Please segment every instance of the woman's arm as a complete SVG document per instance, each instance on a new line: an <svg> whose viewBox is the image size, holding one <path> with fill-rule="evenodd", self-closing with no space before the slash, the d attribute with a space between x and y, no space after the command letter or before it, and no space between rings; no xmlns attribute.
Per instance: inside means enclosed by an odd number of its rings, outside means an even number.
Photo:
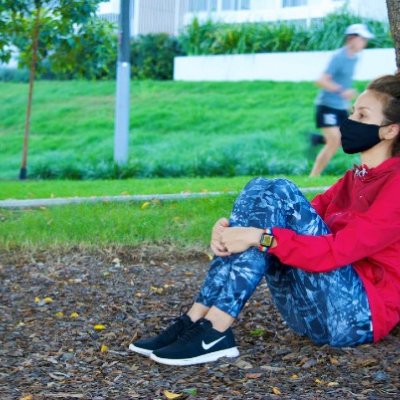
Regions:
<svg viewBox="0 0 400 400"><path fill-rule="evenodd" d="M339 189L342 185L344 180L344 177L340 179L328 189L325 192L315 196L311 202L311 204L315 210L321 217L322 218L324 218L326 210L329 205L332 201L333 199L336 195Z"/></svg>
<svg viewBox="0 0 400 400"><path fill-rule="evenodd" d="M344 228L333 234L316 236L308 235L299 235L292 230L280 228L273 228L273 233L277 240L279 245L269 251L276 256L282 263L293 266L312 272L326 272L347 264L372 256L400 239L400 203L396 200L400 189L400 179L396 179L384 188L367 211L362 213L355 213L353 217Z"/></svg>
<svg viewBox="0 0 400 400"><path fill-rule="evenodd" d="M211 247L215 254L220 256L224 256L242 252L251 247L259 247L261 236L265 230L263 229L252 227L223 227L217 231L219 232L214 234L214 229L213 232L215 243L213 243L213 238ZM275 247L278 243L274 238L271 248ZM218 239L215 237L218 236Z"/></svg>

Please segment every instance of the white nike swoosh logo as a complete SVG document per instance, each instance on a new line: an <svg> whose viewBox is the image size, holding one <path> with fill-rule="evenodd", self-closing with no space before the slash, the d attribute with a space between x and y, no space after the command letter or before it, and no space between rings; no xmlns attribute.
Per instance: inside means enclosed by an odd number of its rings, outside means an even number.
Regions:
<svg viewBox="0 0 400 400"><path fill-rule="evenodd" d="M202 347L204 350L208 350L218 343L219 342L225 338L225 336L222 337L214 341L207 344L203 341L202 342Z"/></svg>

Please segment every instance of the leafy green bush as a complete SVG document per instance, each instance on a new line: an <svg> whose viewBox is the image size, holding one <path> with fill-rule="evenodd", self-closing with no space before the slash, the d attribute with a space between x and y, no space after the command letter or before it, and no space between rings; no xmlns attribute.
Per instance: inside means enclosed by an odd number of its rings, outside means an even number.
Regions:
<svg viewBox="0 0 400 400"><path fill-rule="evenodd" d="M194 55L232 54L296 51L331 50L338 48L343 44L343 34L347 26L353 23L366 23L375 34L375 38L369 42L368 48L394 47L390 33L389 24L376 21L364 19L344 11L333 13L321 20L312 22L310 27L288 22L280 22L272 23L268 22L232 24L208 22L201 24L195 19L188 25L179 38L182 48L187 54Z"/></svg>
<svg viewBox="0 0 400 400"><path fill-rule="evenodd" d="M3 82L28 82L29 80L29 71L26 69L21 69L5 67L1 67L3 68L0 68L0 81Z"/></svg>
<svg viewBox="0 0 400 400"><path fill-rule="evenodd" d="M141 35L137 38L132 40L131 45L131 65L132 77L138 79L170 80L173 76L173 60L175 56L178 56L183 54L177 39L164 33L154 34Z"/></svg>
<svg viewBox="0 0 400 400"><path fill-rule="evenodd" d="M117 57L117 36L115 32L115 28L113 24L99 18L92 18L85 24L79 26L75 41L68 37L59 40L58 50L48 55L39 71L42 78L53 79L109 79L115 78L115 69Z"/></svg>

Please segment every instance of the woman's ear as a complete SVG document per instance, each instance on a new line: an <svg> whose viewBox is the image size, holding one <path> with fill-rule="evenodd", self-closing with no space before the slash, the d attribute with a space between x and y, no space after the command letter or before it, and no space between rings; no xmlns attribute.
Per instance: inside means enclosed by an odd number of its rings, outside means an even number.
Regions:
<svg viewBox="0 0 400 400"><path fill-rule="evenodd" d="M391 124L383 128L383 130L381 133L382 139L390 140L393 139L400 134L400 124Z"/></svg>

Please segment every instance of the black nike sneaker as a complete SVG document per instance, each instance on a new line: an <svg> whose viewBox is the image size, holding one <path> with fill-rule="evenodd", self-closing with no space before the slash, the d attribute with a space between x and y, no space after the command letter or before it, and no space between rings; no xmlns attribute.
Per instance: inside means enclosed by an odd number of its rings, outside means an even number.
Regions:
<svg viewBox="0 0 400 400"><path fill-rule="evenodd" d="M151 359L163 364L181 366L197 364L215 361L222 357L237 357L239 354L231 327L222 333L213 329L211 321L204 319L200 319L189 329L173 343L160 349L154 351L150 356Z"/></svg>
<svg viewBox="0 0 400 400"><path fill-rule="evenodd" d="M182 316L178 318L169 326L165 329L158 335L151 338L147 338L141 339L129 345L129 350L136 352L143 355L147 356L151 355L153 351L167 346L176 341L177 338L181 335L193 325L194 325L190 318L186 315L182 315Z"/></svg>

